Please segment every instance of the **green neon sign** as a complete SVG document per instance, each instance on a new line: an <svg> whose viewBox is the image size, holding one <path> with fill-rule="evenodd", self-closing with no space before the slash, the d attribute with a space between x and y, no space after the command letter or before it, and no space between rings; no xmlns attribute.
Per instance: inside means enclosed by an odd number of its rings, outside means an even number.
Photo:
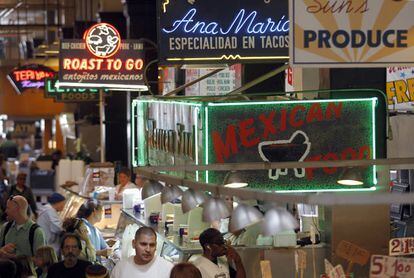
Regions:
<svg viewBox="0 0 414 278"><path fill-rule="evenodd" d="M136 165L175 165L189 163L199 164L256 162L267 161L275 162L292 161L319 161L361 159L375 159L376 145L375 129L376 130L375 114L377 98L290 101L270 101L202 102L146 100L135 100L134 103L142 113L138 111L137 142L133 143L136 147ZM339 191L368 191L375 190L376 181L375 166L361 168L364 184L360 186L348 186L340 185L336 182L342 174L342 169L331 168L311 169L274 169L267 171L243 171L242 175L251 188L282 192ZM193 117L191 131L191 146L195 147L187 158L178 152L176 147L166 146L173 139L163 134L180 132L173 127L180 122L170 124L171 129L166 131L162 128L148 124L151 120L152 115L176 111L187 108L189 117ZM211 183L221 184L226 173L222 171L196 172L196 178ZM158 138L156 143L147 143L149 137ZM165 118L183 119L179 116L169 115ZM158 157L158 162L151 158L151 152ZM149 155L145 156L146 151Z"/></svg>

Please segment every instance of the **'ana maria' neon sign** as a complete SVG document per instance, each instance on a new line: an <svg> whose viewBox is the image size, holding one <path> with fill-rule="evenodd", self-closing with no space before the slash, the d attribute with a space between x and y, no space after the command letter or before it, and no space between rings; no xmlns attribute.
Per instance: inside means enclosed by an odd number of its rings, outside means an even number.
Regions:
<svg viewBox="0 0 414 278"><path fill-rule="evenodd" d="M249 34L280 33L285 33L289 31L289 19L284 15L278 20L276 21L268 17L265 21L259 21L256 19L257 15L257 11L253 11L247 14L246 9L241 9L226 28L222 26L218 23L213 21L211 22L198 21L194 20L197 10L192 7L181 19L174 21L172 28L170 29L163 28L162 31L166 33L172 33L181 29L186 33L194 33L215 35L217 34L221 35L236 34L243 32Z"/></svg>

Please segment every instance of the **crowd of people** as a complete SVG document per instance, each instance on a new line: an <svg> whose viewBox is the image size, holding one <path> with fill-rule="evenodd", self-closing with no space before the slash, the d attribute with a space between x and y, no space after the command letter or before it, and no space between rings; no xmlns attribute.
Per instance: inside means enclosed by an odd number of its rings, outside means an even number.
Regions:
<svg viewBox="0 0 414 278"><path fill-rule="evenodd" d="M21 173L17 177L16 185L9 188L2 193L1 207L5 217L0 229L0 278L27 277L64 277L76 278L91 277L98 278L167 277L205 278L230 277L244 278L246 274L240 257L234 249L226 243L221 233L217 229L209 228L202 233L199 240L203 250L202 254L190 262L174 264L156 254L157 234L151 227L141 227L136 232L132 245L135 250L135 255L117 262L114 268L110 271L101 264L103 257L107 257L111 254L111 250L105 241L100 231L95 227L96 223L100 222L103 214L103 207L97 200L87 200L79 209L76 216L61 220L58 213L64 209L66 200L64 196L58 193L54 193L48 197L48 203L37 207L32 191L25 184L26 175ZM122 198L122 192L127 188L133 187L141 189L145 180L142 176L135 179L136 185L130 181L131 175L130 170L121 170L120 184L116 186L116 198Z"/></svg>

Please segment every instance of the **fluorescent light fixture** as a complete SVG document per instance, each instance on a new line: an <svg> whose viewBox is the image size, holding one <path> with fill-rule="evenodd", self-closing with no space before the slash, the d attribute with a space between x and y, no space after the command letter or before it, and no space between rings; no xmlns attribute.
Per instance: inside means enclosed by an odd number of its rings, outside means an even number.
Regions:
<svg viewBox="0 0 414 278"><path fill-rule="evenodd" d="M228 67L230 65L226 64L186 64L181 66L181 69L224 69Z"/></svg>

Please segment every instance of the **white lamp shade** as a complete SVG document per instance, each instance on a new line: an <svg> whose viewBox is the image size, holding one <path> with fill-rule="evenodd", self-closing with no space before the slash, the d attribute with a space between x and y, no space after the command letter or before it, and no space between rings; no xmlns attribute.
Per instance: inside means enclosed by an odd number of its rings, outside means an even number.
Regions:
<svg viewBox="0 0 414 278"><path fill-rule="evenodd" d="M229 208L226 204L225 201L219 198L210 198L204 203L203 208L203 213L202 218L204 222L206 222L210 223L222 219L226 218L230 216L231 212Z"/></svg>
<svg viewBox="0 0 414 278"><path fill-rule="evenodd" d="M285 209L281 208L272 208L265 213L264 219L262 223L262 229L263 235L267 236L271 236L283 231L293 230L299 227L297 220Z"/></svg>
<svg viewBox="0 0 414 278"><path fill-rule="evenodd" d="M262 214L259 210L254 207L249 206L244 204L239 204L233 212L230 219L230 223L229 228L230 232L235 232L240 230L257 223L263 219L263 215Z"/></svg>
<svg viewBox="0 0 414 278"><path fill-rule="evenodd" d="M202 204L207 200L207 196L203 192L194 190L194 189L189 188L191 189L189 189L183 193L182 200L182 209L183 213L186 213Z"/></svg>

